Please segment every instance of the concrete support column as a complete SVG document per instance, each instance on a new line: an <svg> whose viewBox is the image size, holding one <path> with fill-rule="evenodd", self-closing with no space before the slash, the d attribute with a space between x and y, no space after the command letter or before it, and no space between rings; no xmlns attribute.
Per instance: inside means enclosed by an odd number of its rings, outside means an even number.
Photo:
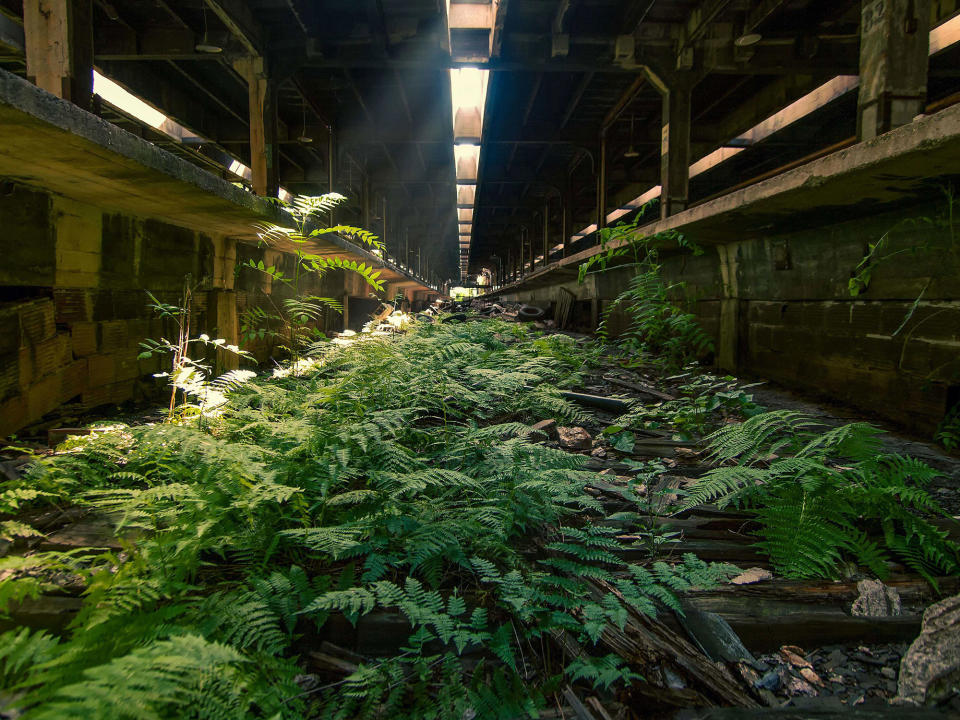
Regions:
<svg viewBox="0 0 960 720"><path fill-rule="evenodd" d="M665 86L660 88L663 96L662 105L661 166L661 217L666 218L687 208L689 197L690 134L691 126L691 100L693 84L692 74L681 72L669 77Z"/></svg>
<svg viewBox="0 0 960 720"><path fill-rule="evenodd" d="M520 234L519 265L519 273L518 277L522 278L525 273L525 258L526 252L525 248L526 240L526 229L521 227Z"/></svg>
<svg viewBox="0 0 960 720"><path fill-rule="evenodd" d="M86 110L90 110L93 88L93 49L92 0L23 0L27 78L41 88Z"/></svg>
<svg viewBox="0 0 960 720"><path fill-rule="evenodd" d="M248 57L235 61L234 67L248 83L252 185L255 193L267 197L275 197L279 188L279 145L277 141L278 128L277 105L277 83L267 76L263 57Z"/></svg>
<svg viewBox="0 0 960 720"><path fill-rule="evenodd" d="M931 0L862 0L860 63L860 81L858 101L858 139L866 140L900 126L910 123L914 117L922 112L926 102Z"/></svg>
<svg viewBox="0 0 960 720"><path fill-rule="evenodd" d="M239 318L237 308L237 294L234 290L214 289L208 292L207 299L207 310L212 326L211 330L215 337L225 339L228 344L239 344ZM219 374L239 367L239 357L232 353L218 352L216 359L216 372Z"/></svg>
<svg viewBox="0 0 960 720"><path fill-rule="evenodd" d="M337 162L336 161L335 138L332 125L328 131L327 156L328 186L328 192L333 194ZM335 210L331 208L328 214L328 222L330 227L335 226ZM276 106L274 103L274 117L277 113ZM276 155L279 155L279 147Z"/></svg>
<svg viewBox="0 0 960 720"><path fill-rule="evenodd" d="M544 202L543 217L542 240L543 250L543 267L546 267L549 263L549 198Z"/></svg>
<svg viewBox="0 0 960 720"><path fill-rule="evenodd" d="M716 360L718 367L728 372L735 373L738 369L738 357L740 321L739 314L740 302L738 286L738 244L731 243L717 246L722 286L722 295L720 303L719 331L717 341Z"/></svg>
<svg viewBox="0 0 960 720"><path fill-rule="evenodd" d="M601 132L600 141L597 176L596 211L596 223L598 231L606 226L606 207L607 203L606 170L606 149L607 143L605 130Z"/></svg>

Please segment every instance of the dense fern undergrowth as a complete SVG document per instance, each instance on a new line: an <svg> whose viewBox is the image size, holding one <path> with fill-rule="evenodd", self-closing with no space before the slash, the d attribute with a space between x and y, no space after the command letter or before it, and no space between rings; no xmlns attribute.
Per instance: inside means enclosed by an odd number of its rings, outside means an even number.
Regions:
<svg viewBox="0 0 960 720"><path fill-rule="evenodd" d="M604 630L623 626L631 612L681 611L675 593L723 582L738 569L687 557L624 563L614 529L586 521L604 509L583 487L595 475L582 469L583 457L546 446L529 425L544 418L581 423L585 412L562 397L599 358L603 347L558 335L542 336L523 325L486 321L418 326L403 337L366 339L233 389L217 416L200 427L193 422L121 427L70 441L51 457L38 458L24 478L0 485L0 514L11 519L24 507L76 504L115 522L122 551L34 552L0 559L0 609L15 606L73 576L85 583L83 609L61 635L19 628L0 635L0 701L32 718L532 718L568 682L609 691L639 677L603 645ZM937 512L920 486L931 474L917 462L876 456L873 432L858 425L820 438L798 417L760 413L741 426L722 428L710 439L719 467L694 486L683 503L713 501L755 508L764 530L763 546L788 574L832 576L845 560L882 572L893 555L930 574L955 570L956 548L911 510ZM370 659L344 678L326 682L311 675L309 653L336 623L361 623L385 612L405 617L410 635L393 656ZM558 635L576 641L585 651L572 662L549 647ZM23 537L35 532L21 522L6 520L4 534ZM866 535L875 520L887 539L883 549Z"/></svg>

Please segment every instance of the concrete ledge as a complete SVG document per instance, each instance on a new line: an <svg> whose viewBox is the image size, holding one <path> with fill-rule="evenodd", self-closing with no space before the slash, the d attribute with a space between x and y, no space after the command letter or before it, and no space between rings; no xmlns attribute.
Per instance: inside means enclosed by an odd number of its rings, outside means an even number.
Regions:
<svg viewBox="0 0 960 720"><path fill-rule="evenodd" d="M678 230L693 241L707 245L749 240L793 230L822 226L887 210L901 203L914 203L939 196L936 184L940 178L960 175L960 105L955 105L890 132L823 157L774 177L695 206L664 220L645 225L638 232L653 234L668 230ZM569 270L605 250L595 246L548 265L519 281L503 287L498 292L548 285L565 280ZM626 243L621 242L607 245L613 248Z"/></svg>
<svg viewBox="0 0 960 720"><path fill-rule="evenodd" d="M100 208L158 220L213 235L223 235L249 242L258 240L253 224L263 220L290 225L291 221L276 205L246 191L141 138L44 91L16 75L0 70L0 176L23 182ZM329 235L310 249L318 254L344 256L379 268L385 281L405 280L426 291L430 288L395 265L339 236Z"/></svg>
<svg viewBox="0 0 960 720"><path fill-rule="evenodd" d="M276 206L104 120L42 90L13 74L0 70L0 174L30 183L99 207L162 220L201 231L241 238L255 238L251 224L258 220L282 221L282 215Z"/></svg>

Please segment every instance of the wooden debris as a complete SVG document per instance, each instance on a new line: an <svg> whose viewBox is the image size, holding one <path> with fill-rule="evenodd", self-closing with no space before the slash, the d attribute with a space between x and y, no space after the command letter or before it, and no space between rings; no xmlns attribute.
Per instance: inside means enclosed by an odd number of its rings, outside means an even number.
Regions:
<svg viewBox="0 0 960 720"><path fill-rule="evenodd" d="M566 329L569 323L575 295L565 288L560 288L559 294L554 311L554 317L557 329L562 330Z"/></svg>
<svg viewBox="0 0 960 720"><path fill-rule="evenodd" d="M574 713L574 716L580 720L596 720L595 716L591 713L581 701L571 687L567 684L562 693L565 699L569 704Z"/></svg>
<svg viewBox="0 0 960 720"><path fill-rule="evenodd" d="M604 396L568 391L562 391L561 396L566 399L576 403L589 406L594 407L614 413L622 414L628 411L635 401L630 399L606 397Z"/></svg>
<svg viewBox="0 0 960 720"><path fill-rule="evenodd" d="M726 668L712 662L689 642L658 619L641 614L624 602L628 610L628 619L622 631L610 626L604 629L601 641L612 651L643 673L647 668L660 666L668 668L688 681L691 690L678 690L667 687L652 688L654 697L667 704L673 704L671 698L692 706L704 704L735 705L754 707L758 704L741 686ZM623 600L617 588L601 580L593 581L598 597L610 592ZM645 686L652 684L649 677L647 683L637 683L642 693L646 694ZM705 702L696 702L697 698Z"/></svg>
<svg viewBox="0 0 960 720"><path fill-rule="evenodd" d="M658 399L665 401L673 401L677 399L675 396L670 395L648 385L644 385L627 381L604 374L603 379L612 384L641 393L646 394Z"/></svg>
<svg viewBox="0 0 960 720"><path fill-rule="evenodd" d="M585 703L598 715L600 720L613 720L612 716L607 711L597 698L592 696L586 698Z"/></svg>

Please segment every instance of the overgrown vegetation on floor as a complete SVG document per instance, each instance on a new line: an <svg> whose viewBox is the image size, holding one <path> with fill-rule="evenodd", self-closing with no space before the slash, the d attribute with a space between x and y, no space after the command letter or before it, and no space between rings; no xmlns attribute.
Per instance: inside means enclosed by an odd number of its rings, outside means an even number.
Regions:
<svg viewBox="0 0 960 720"><path fill-rule="evenodd" d="M392 718L531 718L569 683L612 692L642 679L610 646L610 629L623 628L630 613L680 611L677 593L726 581L737 568L659 555L655 541L641 561L625 562L614 528L599 522L605 508L583 488L597 476L583 469L584 457L546 446L529 425L545 418L582 423L585 412L562 397L608 349L515 324L487 321L419 326L403 337L366 339L235 388L212 419L119 428L72 440L55 455L38 459L24 478L0 485L5 534L25 538L36 531L14 519L25 506L77 503L114 521L123 551L35 551L0 559L0 602L5 608L61 586L65 576L85 583L83 609L61 636L18 628L0 636L0 672L5 702L35 718ZM736 417L755 416L742 426L722 428L711 438L719 468L694 486L678 505L717 499L754 508L762 526L763 547L782 571L795 575L834 575L843 562L861 562L880 574L889 552L925 572L955 571L957 549L911 511L937 512L920 487L931 471L915 461L871 457L875 432L861 425L820 434L799 417L761 413L730 381L689 378L689 396L672 404L637 406L618 422L623 433L655 425L697 439ZM410 632L396 654L369 662L339 681L318 684L310 673L308 652L334 627L389 617L394 612L406 619ZM645 465L623 495L630 499L656 469ZM870 537L878 522L887 541L882 549ZM557 648L580 648L573 658Z"/></svg>

